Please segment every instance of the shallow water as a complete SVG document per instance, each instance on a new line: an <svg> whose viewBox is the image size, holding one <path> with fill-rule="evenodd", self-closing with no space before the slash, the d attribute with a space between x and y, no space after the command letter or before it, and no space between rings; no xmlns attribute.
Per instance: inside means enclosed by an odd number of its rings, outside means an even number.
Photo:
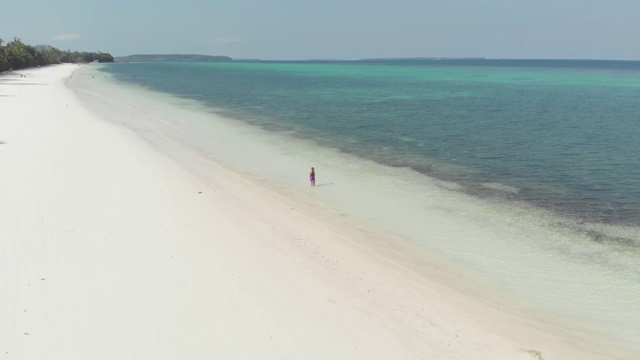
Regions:
<svg viewBox="0 0 640 360"><path fill-rule="evenodd" d="M255 108L224 108L213 104L214 93L196 101L152 92L136 86L94 80L81 71L71 84L85 102L112 120L131 128L159 148L164 143L206 156L260 181L283 194L302 194L346 217L353 217L453 261L509 290L514 296L560 318L587 322L595 330L640 351L635 340L640 337L640 305L640 234L634 217L625 215L624 206L634 208L633 191L629 201L623 189L634 184L634 169L626 170L636 159L623 160L624 166L606 164L617 156L614 148L602 164L596 160L604 155L596 149L586 153L588 146L576 151L570 145L589 132L573 129L575 118L567 119L560 116L543 124L513 119L518 125L506 125L523 146L514 146L501 157L493 159L505 144L480 144L490 138L476 122L490 122L485 108L478 117L465 115L450 96L442 95L453 111L449 121L439 120L425 128L415 125L414 130L401 129L402 121L386 122L382 104L370 126L365 118L323 120L322 116L313 113L309 128L294 122L295 116L279 118L285 107L270 110L266 86L251 89L253 71L246 75L245 93L227 90L228 101L250 104ZM217 66L219 72L242 72L244 65L276 77L281 71L291 78L310 70L302 64L250 64L203 64L191 67ZM513 149L543 148L536 142L524 138L555 123L577 131L568 137L548 130L544 144L565 144L566 154L549 150L550 158L543 162L541 153L529 154ZM593 69L571 68L564 78L566 84L601 83L613 76ZM351 64L318 64L327 67L316 79L337 77L348 82ZM615 198L583 184L597 183L599 178L624 178L607 188L624 200L623 210L617 207ZM516 73L485 75L484 85L487 77L503 86L510 81L518 83L524 74L541 70L516 67ZM335 116L347 112L335 110L351 102L346 98L316 103L317 109L330 107ZM442 78L453 76L452 82L468 83L469 70L462 75L447 67L438 69ZM306 175L310 166L316 166L318 187L310 192ZM375 68L376 78L399 77L395 70ZM511 165L499 159L516 157L526 173L507 168ZM603 196L615 210L608 214L603 207L591 208L591 202L598 203ZM604 171L591 171L598 166L609 166L622 172L613 176ZM639 150L623 136L619 146L626 151ZM493 130L494 139L510 139L499 126ZM536 83L557 81L554 75L536 76ZM631 75L616 90L626 87L637 91ZM444 129L452 120L466 122L456 129ZM288 98L290 112L295 113L300 105ZM129 68L128 73L143 77L146 72ZM416 69L401 69L413 80ZM368 74L367 66L380 67L375 64L358 67L358 71ZM559 163L572 164L571 169L560 170ZM224 82L210 81L210 87L219 88ZM579 71L588 71L592 76L585 80ZM625 132L619 129L610 133L611 138ZM591 127L607 125L592 119ZM625 115L613 114L612 118L625 119ZM550 176L561 180L539 181ZM379 136L385 138L385 144L377 143ZM530 100L521 99L519 105L524 106ZM412 94L407 93L399 98L403 101ZM460 144L445 149L443 144ZM168 78L155 80L169 84ZM471 96L468 90L459 97ZM577 165L591 166L588 171ZM440 155L428 158L424 153ZM504 170L488 175L503 166ZM568 70L551 68L561 73ZM202 75L194 69L194 77Z"/></svg>
<svg viewBox="0 0 640 360"><path fill-rule="evenodd" d="M389 62L311 63L307 62L175 63L114 64L103 68L115 78L186 98L194 99L223 111L225 115L268 129L311 140L387 165L408 167L430 176L459 183L475 196L499 196L521 201L585 221L612 224L640 225L640 154L637 100L640 96L640 63L629 62L509 61L471 61L449 62L427 61L396 61Z"/></svg>

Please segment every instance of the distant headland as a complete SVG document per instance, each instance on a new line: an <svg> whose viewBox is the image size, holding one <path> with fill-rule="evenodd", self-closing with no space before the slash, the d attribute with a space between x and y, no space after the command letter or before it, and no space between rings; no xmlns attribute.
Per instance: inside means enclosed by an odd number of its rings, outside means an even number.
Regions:
<svg viewBox="0 0 640 360"><path fill-rule="evenodd" d="M232 58L225 56L197 55L199 54L134 54L115 58L115 62L136 62L159 61L231 61Z"/></svg>

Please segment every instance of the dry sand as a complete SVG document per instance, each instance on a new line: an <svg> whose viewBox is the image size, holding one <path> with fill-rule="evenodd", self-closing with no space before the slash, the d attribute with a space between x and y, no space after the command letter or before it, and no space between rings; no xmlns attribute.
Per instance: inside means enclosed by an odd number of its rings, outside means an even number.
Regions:
<svg viewBox="0 0 640 360"><path fill-rule="evenodd" d="M441 281L458 277L433 265L433 278L418 274L402 264L359 245L358 237L369 236L365 230L312 214L303 206L265 189L214 163L205 181L164 156L131 131L103 120L86 109L64 83L78 66L61 65L0 76L0 359L487 359L605 359L624 358L602 355L589 341L502 310L479 299Z"/></svg>

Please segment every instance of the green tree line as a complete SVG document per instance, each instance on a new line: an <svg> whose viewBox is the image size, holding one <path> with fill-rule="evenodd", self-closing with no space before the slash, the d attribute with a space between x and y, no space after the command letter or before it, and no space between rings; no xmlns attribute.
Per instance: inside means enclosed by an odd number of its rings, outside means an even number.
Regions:
<svg viewBox="0 0 640 360"><path fill-rule="evenodd" d="M80 52L62 51L56 48L49 46L33 46L22 43L20 39L14 37L14 40L5 44L0 38L0 71L15 70L51 64L70 63L81 63L92 62L96 60L100 62L113 62L114 58L109 53L95 52Z"/></svg>

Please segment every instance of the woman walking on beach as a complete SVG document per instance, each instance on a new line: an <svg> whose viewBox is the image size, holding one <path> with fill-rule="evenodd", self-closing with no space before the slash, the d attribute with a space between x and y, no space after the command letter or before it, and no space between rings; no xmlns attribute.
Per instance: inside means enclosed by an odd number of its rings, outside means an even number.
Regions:
<svg viewBox="0 0 640 360"><path fill-rule="evenodd" d="M315 171L314 167L311 167L310 175L309 176L310 182L312 187L315 186Z"/></svg>

